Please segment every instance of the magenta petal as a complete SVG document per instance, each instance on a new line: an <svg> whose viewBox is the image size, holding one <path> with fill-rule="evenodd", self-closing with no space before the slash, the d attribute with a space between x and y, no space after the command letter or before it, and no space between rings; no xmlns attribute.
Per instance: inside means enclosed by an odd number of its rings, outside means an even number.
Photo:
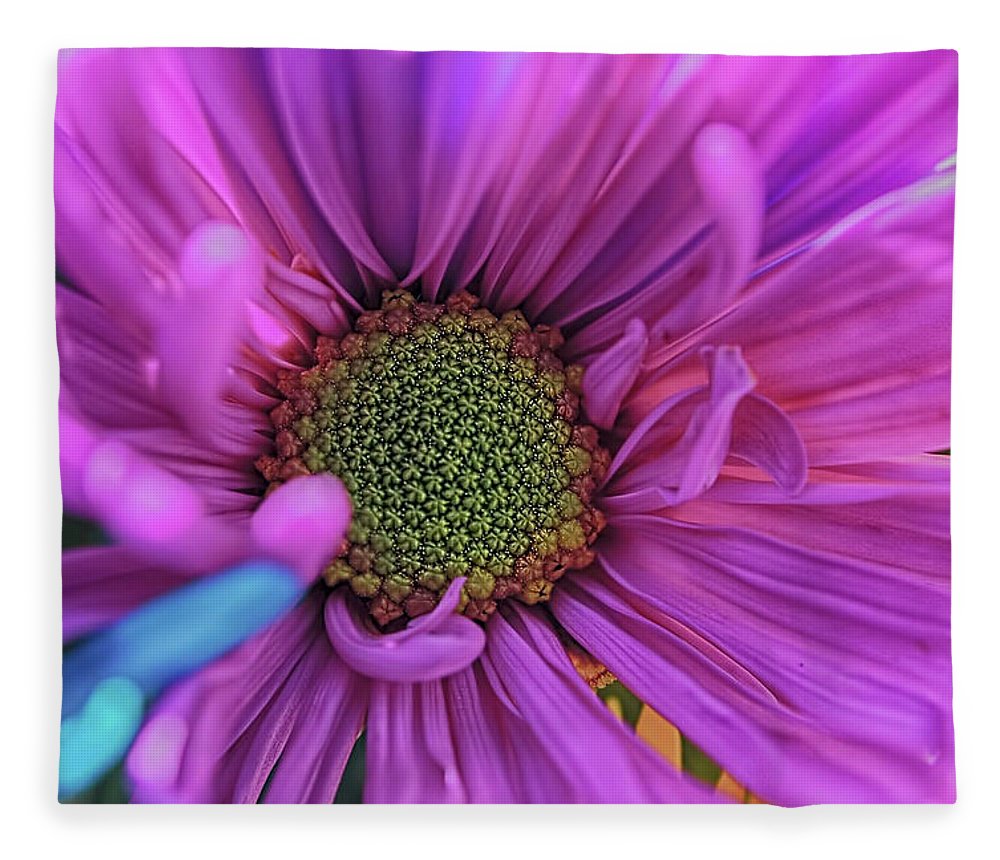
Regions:
<svg viewBox="0 0 1000 860"><path fill-rule="evenodd" d="M794 498L774 485L751 479L736 468L729 469L708 493L673 510L672 515L683 521L706 525L723 524L771 536L787 544L908 569L935 580L947 580L950 563L949 514L949 457L928 455L903 461L827 469L811 469L808 485Z"/></svg>
<svg viewBox="0 0 1000 860"><path fill-rule="evenodd" d="M797 431L787 415L765 398L750 392L739 404L734 412L730 450L730 454L761 468L787 493L794 494L801 491L807 480L807 463L805 447Z"/></svg>
<svg viewBox="0 0 1000 860"><path fill-rule="evenodd" d="M288 721L282 722L277 716L288 713L287 702L301 693L284 693L288 680L311 648L322 648L333 659L319 623L320 602L312 595L279 622L203 670L169 688L154 705L126 761L126 770L133 788L133 801L151 803L255 802L293 727Z"/></svg>
<svg viewBox="0 0 1000 860"><path fill-rule="evenodd" d="M350 498L339 479L327 474L303 476L283 484L265 498L251 518L251 531L257 555L290 564L306 582L313 582L337 551L350 523L352 510Z"/></svg>
<svg viewBox="0 0 1000 860"><path fill-rule="evenodd" d="M739 404L752 388L755 383L737 347L721 347L704 351L701 355L709 366L710 385L679 399L670 399L664 403L671 408L654 410L628 437L612 463L601 501L602 508L609 512L652 510L668 505L678 504L703 492L714 483L730 449L733 417Z"/></svg>
<svg viewBox="0 0 1000 860"><path fill-rule="evenodd" d="M364 797L366 803L464 803L469 799L462 783L452 738L446 701L440 681L418 684L400 684L377 681L372 684L367 726L367 764Z"/></svg>
<svg viewBox="0 0 1000 860"><path fill-rule="evenodd" d="M169 411L159 402L147 372L146 363L151 354L148 338L141 332L122 327L118 317L92 297L60 284L56 290L57 336L60 360L61 407L93 425L110 429L160 426L171 423ZM137 319L132 315L133 326Z"/></svg>
<svg viewBox="0 0 1000 860"><path fill-rule="evenodd" d="M905 549L890 560L861 548L868 537L865 523L842 532L847 547L843 553L824 552L744 528L690 525L652 516L615 518L601 538L600 557L606 575L577 576L554 594L553 606L561 623L630 688L660 711L748 787L767 800L785 804L829 802L943 802L953 797L954 784L947 582L905 568ZM947 568L947 543L936 569Z"/></svg>
<svg viewBox="0 0 1000 860"><path fill-rule="evenodd" d="M543 792L547 780L538 780L539 763L536 758L534 788L527 787L533 772L520 773L534 745L530 728L499 702L478 662L442 680L420 684L373 683L368 720L367 773L365 785L365 802L467 803L517 803L561 797Z"/></svg>
<svg viewBox="0 0 1000 860"><path fill-rule="evenodd" d="M97 436L61 402L59 410L59 426L60 468L63 502L67 511L84 516L88 515L90 506L85 490L85 479L87 462L97 443Z"/></svg>
<svg viewBox="0 0 1000 860"><path fill-rule="evenodd" d="M953 51L842 56L825 86L822 98L816 99L783 156L769 171L769 206L764 246L768 257L776 256L821 231L846 214L894 188L903 187L932 172L937 164L955 153L958 90L957 83L958 55Z"/></svg>
<svg viewBox="0 0 1000 860"><path fill-rule="evenodd" d="M154 461L115 439L107 439L94 445L89 452L80 477L87 515L97 520L112 537L135 555L160 564L168 569L190 572L205 572L245 558L249 548L244 528L230 518L210 515L201 496L191 484L157 465Z"/></svg>
<svg viewBox="0 0 1000 860"><path fill-rule="evenodd" d="M357 151L353 137L354 114L352 61L361 59L347 52L276 50L267 55L266 70L284 136L307 189L326 221L356 260L382 277L392 277L392 273L372 241L362 217L369 205L364 189L356 188L364 174L362 157L368 153ZM395 55L385 54L385 63L392 63Z"/></svg>
<svg viewBox="0 0 1000 860"><path fill-rule="evenodd" d="M165 470L152 464L120 442L108 441L95 445L86 462L83 484L90 511L120 542L168 557L178 539L192 532L204 517L204 510L201 500L191 487Z"/></svg>
<svg viewBox="0 0 1000 860"><path fill-rule="evenodd" d="M269 775L265 796L266 803L332 803L351 749L363 728L367 695L364 683L335 657L325 636L319 635L280 693L283 707L274 709L281 715L275 724L289 722L291 729L285 736L279 759Z"/></svg>
<svg viewBox="0 0 1000 860"><path fill-rule="evenodd" d="M90 296L59 285L57 289L57 331L59 344L62 410L68 410L96 430L111 433L144 456L169 467L175 475L198 486L210 511L247 510L251 497L234 491L254 487L260 480L251 462L268 440L258 432L271 428L265 412L275 401L255 402L249 399L246 390L234 386L226 393L234 396L217 402L209 440L191 438L155 388L158 365L152 336L145 334L132 314L130 327L123 328L119 315L124 309L120 302L111 301L108 308ZM122 288L140 289L126 281Z"/></svg>
<svg viewBox="0 0 1000 860"><path fill-rule="evenodd" d="M605 706L576 673L553 631L533 612L517 606L494 616L489 623L488 649L484 662L494 683L508 696L526 725L523 737L513 738L513 751L526 771L530 802L600 802L623 803L662 802L721 802L710 788L679 772L635 737Z"/></svg>
<svg viewBox="0 0 1000 860"><path fill-rule="evenodd" d="M105 220L100 242L78 252L100 258L109 250L101 247L110 237L115 245L121 242L153 272L163 273L164 264L176 254L185 236L205 219L228 217L226 181L206 124L177 52L163 49L127 50L65 50L59 55L56 115L57 137L63 136L75 163L82 168L74 193L84 195L73 201L63 194L69 189L56 182L57 206L67 213L79 213L85 199L96 206L92 214ZM134 296L129 304L141 306L146 296ZM87 284L87 288L108 289L100 284ZM60 181L69 175L59 170ZM70 260L80 263L75 252Z"/></svg>
<svg viewBox="0 0 1000 860"><path fill-rule="evenodd" d="M504 718L512 716L494 694L481 666L478 662L443 681L460 774L470 803L513 803L527 799L527 793L518 778L514 748L522 733L505 731Z"/></svg>
<svg viewBox="0 0 1000 860"><path fill-rule="evenodd" d="M524 122L533 102L530 86L537 77L539 58L524 54L447 52L426 55L421 66L425 82L420 102L420 158L417 195L420 204L413 265L405 283L421 279L423 294L432 301L436 299L448 262L487 194L490 183L503 182L501 169L508 164L529 132Z"/></svg>
<svg viewBox="0 0 1000 860"><path fill-rule="evenodd" d="M712 252L712 266L705 280L680 303L657 321L654 332L659 335L688 331L727 305L743 286L755 263L762 230L764 210L764 184L761 166L746 134L738 129L724 124L710 124L700 131L692 147L691 157L695 176L702 199L714 222L715 236Z"/></svg>
<svg viewBox="0 0 1000 860"><path fill-rule="evenodd" d="M347 298L349 290L361 293L360 279L353 258L315 206L294 164L281 128L278 112L267 78L266 59L262 52L220 49L184 49L183 58L191 82L198 95L206 123L210 126L232 193L232 207L243 227L286 264L301 253L324 275L324 279Z"/></svg>
<svg viewBox="0 0 1000 860"><path fill-rule="evenodd" d="M625 404L624 413L636 422L667 393L692 385L701 371L694 357L701 343L738 343L759 381L757 391L785 411L803 438L811 466L872 461L938 450L949 446L952 240L955 173L949 168L876 200L815 239L799 256L760 276L726 314L647 358L648 367L663 361L662 383L646 377L640 396Z"/></svg>
<svg viewBox="0 0 1000 860"><path fill-rule="evenodd" d="M607 429L613 426L621 404L638 375L648 341L648 334L642 320L634 319L629 323L621 340L598 356L587 368L584 376L583 393L587 416L592 423L599 427Z"/></svg>
<svg viewBox="0 0 1000 860"><path fill-rule="evenodd" d="M241 342L249 336L249 303L259 300L264 289L264 257L250 237L230 225L211 222L200 226L186 241L180 263L180 272L185 285L185 293L167 304L163 309L157 336L160 393L196 438L210 439L215 431L216 414Z"/></svg>
<svg viewBox="0 0 1000 860"><path fill-rule="evenodd" d="M63 586L63 639L67 642L105 626L147 601L188 581L187 577L171 571L164 565L158 566L134 556L121 547L91 547L64 552L62 560Z"/></svg>
<svg viewBox="0 0 1000 860"><path fill-rule="evenodd" d="M410 683L435 680L458 672L473 662L483 650L486 638L482 628L472 620L456 613L464 578L456 578L432 612L411 621L404 630L390 634L380 634L372 630L361 613L352 605L345 589L334 590L327 601L325 611L326 628L333 647L348 666L361 674L374 679Z"/></svg>

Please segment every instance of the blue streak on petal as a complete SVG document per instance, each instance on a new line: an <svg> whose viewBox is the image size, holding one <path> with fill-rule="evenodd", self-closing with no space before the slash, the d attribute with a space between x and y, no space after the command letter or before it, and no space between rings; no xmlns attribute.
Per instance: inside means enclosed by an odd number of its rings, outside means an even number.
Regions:
<svg viewBox="0 0 1000 860"><path fill-rule="evenodd" d="M300 599L304 585L289 568L269 562L245 563L222 573L187 585L148 603L66 655L64 662L63 718L79 713L98 684L111 677L127 679L137 685L147 699L156 696L164 687L218 657L278 619Z"/></svg>

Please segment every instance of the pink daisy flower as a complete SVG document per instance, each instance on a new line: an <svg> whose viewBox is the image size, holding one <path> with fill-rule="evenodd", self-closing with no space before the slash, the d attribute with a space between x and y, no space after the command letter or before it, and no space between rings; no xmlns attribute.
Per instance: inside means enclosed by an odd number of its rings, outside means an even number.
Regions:
<svg viewBox="0 0 1000 860"><path fill-rule="evenodd" d="M310 586L307 595L276 624L170 688L152 706L126 762L134 801L330 803L358 737L366 733L366 802L708 802L720 795L667 761L604 705L593 689L613 677L764 801L788 805L824 802L947 802L955 798L949 624L948 457L949 356L957 57L951 52L823 58L557 55L156 49L61 54L55 144L63 485L67 509L99 521L114 543L64 555L64 634L74 642L181 584L250 558L284 562Z"/></svg>

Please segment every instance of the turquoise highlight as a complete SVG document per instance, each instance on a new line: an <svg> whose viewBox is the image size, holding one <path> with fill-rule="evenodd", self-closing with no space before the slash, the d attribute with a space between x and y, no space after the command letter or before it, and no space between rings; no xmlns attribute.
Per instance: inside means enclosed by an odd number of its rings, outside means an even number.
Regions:
<svg viewBox="0 0 1000 860"><path fill-rule="evenodd" d="M145 699L142 689L128 678L112 677L99 682L94 688L80 712L64 720L60 730L59 797L63 798L80 792L88 788L125 755L141 724L145 706Z"/></svg>
<svg viewBox="0 0 1000 860"><path fill-rule="evenodd" d="M84 790L123 757L140 726L145 703L156 697L164 688L219 657L277 620L296 604L304 592L304 582L290 569L271 562L251 562L194 582L146 604L65 654L63 674L63 721L61 729L60 797Z"/></svg>

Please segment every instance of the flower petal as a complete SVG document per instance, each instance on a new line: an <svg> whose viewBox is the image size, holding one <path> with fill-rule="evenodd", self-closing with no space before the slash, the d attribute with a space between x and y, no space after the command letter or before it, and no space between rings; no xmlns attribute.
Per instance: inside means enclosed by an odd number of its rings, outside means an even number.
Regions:
<svg viewBox="0 0 1000 860"><path fill-rule="evenodd" d="M355 81L366 78L369 68L392 64L405 65L405 60L393 54L298 50L274 50L266 54L266 72L280 121L282 134L303 180L303 185L330 227L356 260L382 278L393 278L392 271L372 240L365 217L370 207L377 205L374 199L371 204L362 183L366 177L365 162L372 152L360 145L355 117L356 106ZM397 110L399 97L387 89L382 93L392 101L377 102L386 115L387 128L383 132L392 140L376 142L378 147L399 146L407 140L406 129L401 127L407 112ZM400 195L402 205L396 215L402 220L406 220L406 196ZM413 170L400 175L398 168L394 174L404 184ZM403 80L396 78L398 84L405 88Z"/></svg>
<svg viewBox="0 0 1000 860"><path fill-rule="evenodd" d="M255 554L289 564L305 582L311 583L317 579L323 568L336 553L350 524L352 513L350 497L339 479L326 473L299 477L282 485L266 496L251 518L250 529Z"/></svg>
<svg viewBox="0 0 1000 860"><path fill-rule="evenodd" d="M291 723L277 762L268 776L265 798L266 803L306 803L327 804L332 802L351 751L363 727L367 696L364 683L336 658L324 636L319 635L292 674L272 709ZM249 761L254 755L252 747L246 754ZM266 736L262 726L258 736Z"/></svg>
<svg viewBox="0 0 1000 860"><path fill-rule="evenodd" d="M824 802L942 802L953 798L954 784L947 584L861 554L830 554L772 538L763 533L729 526L695 527L652 516L615 518L602 536L600 557L606 576L595 572L561 585L552 602L559 622L633 691L660 712L744 784L768 801L791 805Z"/></svg>
<svg viewBox="0 0 1000 860"><path fill-rule="evenodd" d="M185 242L179 266L186 291L163 308L156 339L156 351L159 362L158 386L160 395L182 420L195 438L210 438L217 430L215 416L239 345L249 334L249 303L260 300L264 282L264 257L251 238L232 226L216 222L200 225Z"/></svg>
<svg viewBox="0 0 1000 860"><path fill-rule="evenodd" d="M783 157L772 165L768 175L769 203L764 246L765 256L774 257L818 233L852 211L886 193L930 175L937 164L955 152L957 109L957 54L953 51L920 52L839 57L837 72L829 77Z"/></svg>
<svg viewBox="0 0 1000 860"><path fill-rule="evenodd" d="M648 342L648 334L642 321L637 319L630 322L621 340L597 357L586 369L583 394L587 416L596 426L607 429L613 426L622 402L638 376L642 359Z"/></svg>
<svg viewBox="0 0 1000 860"><path fill-rule="evenodd" d="M440 681L418 684L403 684L377 681L372 684L368 723L367 767L364 797L366 803L462 803L468 800L459 772L456 754L452 741L444 693Z"/></svg>
<svg viewBox="0 0 1000 860"><path fill-rule="evenodd" d="M661 399L692 384L699 370L696 350L705 343L738 343L758 378L757 391L785 411L804 441L810 465L864 462L939 450L948 446L950 351L952 224L954 201L954 173L948 169L886 196L848 218L816 240L796 258L760 276L745 296L714 322L651 355L648 366L663 365L636 389L642 393L625 405L625 421L637 421Z"/></svg>
<svg viewBox="0 0 1000 860"><path fill-rule="evenodd" d="M609 512L652 510L683 502L700 494L713 484L730 450L734 416L738 407L754 385L754 380L736 347L723 347L715 350L707 349L702 356L709 367L710 384L677 399L671 398L653 412L630 434L612 462L601 500L601 508Z"/></svg>
<svg viewBox="0 0 1000 860"><path fill-rule="evenodd" d="M123 237L152 272L177 253L185 236L207 218L229 218L227 182L178 52L161 49L128 50L104 49L60 52L56 127L80 172L74 187L85 192L101 211L107 228L94 235ZM70 189L61 182L70 175L61 172L57 184L57 208L70 209L80 204L63 196ZM101 247L79 248L81 254L101 254Z"/></svg>
<svg viewBox="0 0 1000 860"><path fill-rule="evenodd" d="M137 558L121 547L90 547L63 552L62 560L63 584L63 640L68 642L108 625L126 613L148 601L188 581L187 577Z"/></svg>
<svg viewBox="0 0 1000 860"><path fill-rule="evenodd" d="M481 666L477 663L447 678L443 682L460 774L469 803L514 803L526 799L527 792L518 778L517 760L512 749L517 740L504 730L504 713L509 714L494 694Z"/></svg>
<svg viewBox="0 0 1000 860"><path fill-rule="evenodd" d="M698 289L689 293L657 321L653 331L659 336L688 331L727 305L744 285L756 259L762 230L764 207L764 182L758 157L745 133L730 125L713 123L700 130L692 145L691 160L700 195L711 217L716 235L713 245L711 267Z"/></svg>
<svg viewBox="0 0 1000 860"><path fill-rule="evenodd" d="M326 629L335 650L349 667L360 674L374 679L407 683L436 680L458 672L473 662L482 652L486 638L480 626L470 619L455 613L465 578L455 578L433 612L411 621L406 628L396 633L384 634L373 632L360 612L350 602L345 589L334 590L327 601L325 611Z"/></svg>
<svg viewBox="0 0 1000 860"><path fill-rule="evenodd" d="M138 607L110 627L100 631L66 654L64 661L63 714L76 714L97 683L111 677L126 678L139 686L148 699L159 695L166 686L192 673L274 622L299 601L303 592L303 583L289 568L270 562L247 562L208 577L189 582Z"/></svg>
<svg viewBox="0 0 1000 860"><path fill-rule="evenodd" d="M805 249L815 236L881 196L928 176L955 151L956 83L954 52L940 52L806 59L803 66L784 58L700 58L707 69L688 73L687 96L663 112L665 141L650 135L645 160L668 151L680 134L683 140L691 140L687 99L711 106L715 116L696 115L696 128L713 119L744 131L752 143L768 181L761 271L788 255ZM633 229L619 233L597 260L588 261L576 284L552 310L560 313L545 320L562 326L568 338L566 356L577 361L620 336L629 320L639 315L651 328L684 296L698 294L711 268L706 257L706 218L693 195L694 177L673 169L654 184L647 179L629 189L624 168L617 177L625 189L615 196L610 188L600 217L607 223L627 212ZM620 198L640 188L647 195L633 214ZM600 248L605 243L581 229L576 240ZM706 82L718 75L719 91L705 91ZM673 340L688 333L676 324L668 332Z"/></svg>
<svg viewBox="0 0 1000 860"><path fill-rule="evenodd" d="M716 802L712 792L676 770L644 744L606 708L575 671L551 629L529 610L516 607L496 614L489 623L488 645L484 663L489 667L491 680L516 708L525 728L514 740L514 751L523 767L530 767L530 777L525 780L530 802Z"/></svg>
<svg viewBox="0 0 1000 860"><path fill-rule="evenodd" d="M363 289L354 258L317 208L293 162L269 87L266 55L256 51L217 49L186 49L181 53L233 193L233 207L243 228L286 264L301 254L319 269L324 279L347 301L362 294Z"/></svg>
<svg viewBox="0 0 1000 860"><path fill-rule="evenodd" d="M874 561L882 565L901 566L929 579L946 580L949 567L949 458L929 455L902 461L832 469L811 469L807 487L795 498L731 467L705 495L671 510L671 518L709 526L719 524L748 529L803 548Z"/></svg>
<svg viewBox="0 0 1000 860"><path fill-rule="evenodd" d="M807 481L807 464L805 447L796 429L787 415L770 401L751 392L741 400L734 413L729 453L760 468L767 473L782 490L793 495L801 491Z"/></svg>
<svg viewBox="0 0 1000 860"><path fill-rule="evenodd" d="M325 648L330 660L336 660L325 641L319 621L321 601L313 594L279 622L204 669L170 688L154 705L126 761L126 771L133 788L133 801L158 803L253 802L258 799L267 776L288 739L292 726L280 716L288 713L288 698L281 695L289 678L311 647Z"/></svg>

